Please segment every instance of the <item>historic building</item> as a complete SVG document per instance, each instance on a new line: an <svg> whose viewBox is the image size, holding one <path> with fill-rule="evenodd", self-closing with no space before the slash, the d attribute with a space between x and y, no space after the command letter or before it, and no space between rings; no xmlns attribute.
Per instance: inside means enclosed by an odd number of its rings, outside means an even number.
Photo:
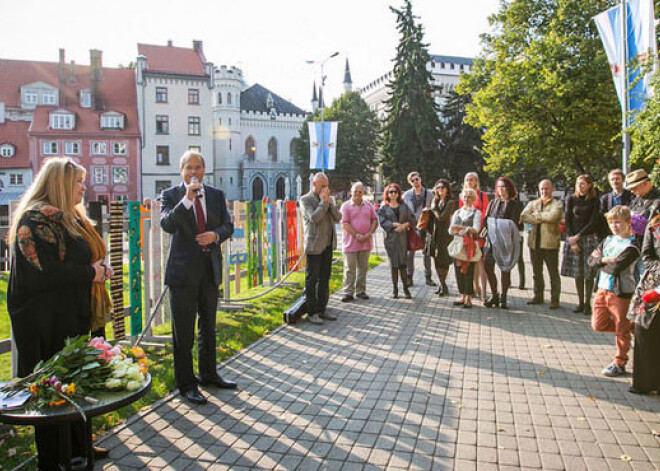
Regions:
<svg viewBox="0 0 660 471"><path fill-rule="evenodd" d="M139 195L140 153L138 120L134 72L129 69L104 68L102 64L102 51L90 50L90 67L65 63L65 51L60 48L59 63L15 60L0 60L0 151L3 157L2 168L8 180L8 199L17 199L31 182L33 173L37 173L45 158L52 156L69 156L84 166L88 172L86 200L99 201L136 199Z"/></svg>
<svg viewBox="0 0 660 471"><path fill-rule="evenodd" d="M216 183L226 192L229 199L240 200L257 200L267 197L273 199L297 199L295 178L299 174L293 160L293 142L298 136L306 115L304 111L259 84L247 86L239 68L222 66L214 70L215 92L213 109L216 158Z"/></svg>
<svg viewBox="0 0 660 471"><path fill-rule="evenodd" d="M136 81L142 140L142 196L152 198L160 194L162 190L180 181L179 159L186 150L196 149L206 156L206 180L213 184L214 164L213 137L211 103L214 84L212 78L213 64L205 60L201 41L194 40L192 48L175 47L170 40L166 46L138 44L138 55L136 63Z"/></svg>
<svg viewBox="0 0 660 471"><path fill-rule="evenodd" d="M454 89L458 83L460 74L469 72L473 64L473 60L469 58L451 56L431 55L431 60L428 65L433 77L433 84L437 89L435 97L435 101L441 106L445 103L448 93ZM387 85L393 78L393 71L390 71L367 84L358 90L372 110L376 112L378 116L382 121L385 117L385 101L388 97Z"/></svg>

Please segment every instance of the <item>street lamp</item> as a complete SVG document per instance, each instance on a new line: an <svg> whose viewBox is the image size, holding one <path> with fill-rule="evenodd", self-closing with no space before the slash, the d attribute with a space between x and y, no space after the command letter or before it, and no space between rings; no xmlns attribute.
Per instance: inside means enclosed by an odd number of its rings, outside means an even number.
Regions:
<svg viewBox="0 0 660 471"><path fill-rule="evenodd" d="M322 161L322 171L326 170L325 148L325 144L324 140L325 136L324 129L324 104L323 91L324 83L326 78L323 71L324 64L329 60L339 55L339 51L333 53L321 61L307 60L306 63L309 64L320 64L321 77L319 93L319 104L321 112L321 139Z"/></svg>

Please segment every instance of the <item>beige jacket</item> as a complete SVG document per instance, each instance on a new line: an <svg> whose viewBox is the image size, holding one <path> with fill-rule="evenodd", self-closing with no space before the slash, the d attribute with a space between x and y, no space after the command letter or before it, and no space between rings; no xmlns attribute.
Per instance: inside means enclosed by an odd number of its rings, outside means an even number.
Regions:
<svg viewBox="0 0 660 471"><path fill-rule="evenodd" d="M539 198L528 203L521 215L521 222L525 224L531 224L532 228L531 232L528 238L528 245L533 250L537 249L536 245L537 231L541 230L540 241L540 249L555 250L559 248L561 239L559 228L559 224L563 216L563 205L559 200L552 199L545 205L541 212L541 199Z"/></svg>
<svg viewBox="0 0 660 471"><path fill-rule="evenodd" d="M333 201L328 204L324 203L316 193L311 191L300 198L300 205L304 228L305 242L305 253L309 255L316 255L320 254L331 244L334 251L337 246L337 239L334 225L340 222L342 216Z"/></svg>

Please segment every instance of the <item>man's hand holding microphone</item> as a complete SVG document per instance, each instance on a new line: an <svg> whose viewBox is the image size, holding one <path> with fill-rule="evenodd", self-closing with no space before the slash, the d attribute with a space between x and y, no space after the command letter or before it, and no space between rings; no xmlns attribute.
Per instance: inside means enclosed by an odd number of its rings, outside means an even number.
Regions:
<svg viewBox="0 0 660 471"><path fill-rule="evenodd" d="M203 187L202 183L198 180L196 176L192 176L187 187L186 197L193 202L197 199L202 199L203 195L202 191ZM215 232L211 231L207 231L196 235L195 240L200 246L205 247L216 242L217 240L217 236Z"/></svg>

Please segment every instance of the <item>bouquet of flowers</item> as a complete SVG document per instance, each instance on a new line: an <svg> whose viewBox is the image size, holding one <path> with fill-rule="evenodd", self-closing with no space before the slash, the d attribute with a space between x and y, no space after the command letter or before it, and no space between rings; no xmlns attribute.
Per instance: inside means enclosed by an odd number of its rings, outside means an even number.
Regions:
<svg viewBox="0 0 660 471"><path fill-rule="evenodd" d="M648 223L648 219L642 215L636 214L631 215L631 226L633 234L637 236L643 236L646 229Z"/></svg>
<svg viewBox="0 0 660 471"><path fill-rule="evenodd" d="M84 335L73 339L67 339L65 347L47 361L38 363L32 374L0 388L10 393L28 390L33 394L33 405L38 408L55 407L68 403L74 407L85 417L78 401L93 403L98 401L86 395L93 391L107 391L136 390L140 388L146 379L147 368L145 352L139 347L127 348L122 349L119 345L113 346L101 337L90 339Z"/></svg>

